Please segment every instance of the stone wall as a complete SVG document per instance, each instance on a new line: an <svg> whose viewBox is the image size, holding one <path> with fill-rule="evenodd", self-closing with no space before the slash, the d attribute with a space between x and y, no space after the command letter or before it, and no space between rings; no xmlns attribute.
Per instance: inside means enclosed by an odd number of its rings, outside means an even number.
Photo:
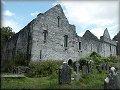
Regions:
<svg viewBox="0 0 120 90"><path fill-rule="evenodd" d="M8 40L4 48L4 54L2 58L3 63L4 62L10 60L11 60L18 54L23 54L25 56L25 60L30 60L31 53L32 39L31 38L32 34L31 36L31 31L30 26L31 28L31 23L30 23L26 26L12 37Z"/></svg>
<svg viewBox="0 0 120 90"><path fill-rule="evenodd" d="M105 31L101 39L99 39L88 30L87 30L83 36L84 37L81 37L77 35L75 26L70 24L69 23L60 5L56 5L56 6L43 13L38 14L36 18L33 20L19 32L13 37L9 40L6 46L6 54L6 58L11 58L18 52L22 53L27 56L26 59L27 60L35 61L36 60L62 60L67 61L70 59L74 61L79 59L82 57L88 56L89 55L94 51L101 54L103 56L109 56L110 54L115 55L116 53L116 42L112 41L109 36L107 29ZM9 52L9 54L7 54L8 50ZM67 41L67 45L66 47L66 43Z"/></svg>
<svg viewBox="0 0 120 90"><path fill-rule="evenodd" d="M34 60L44 60L48 59L59 60L66 60L70 59L75 60L77 59L79 54L78 51L78 38L76 36L75 26L69 24L67 19L64 14L62 8L61 10L61 6L57 6L49 10L39 17L39 15L36 19L36 24L33 28L33 36L32 51L32 55L31 59ZM64 47L64 36L67 35L68 35L68 47ZM48 31L47 32L46 40L44 43L44 30ZM59 22L59 27L58 24L58 16L60 17ZM40 54L41 52L41 56Z"/></svg>

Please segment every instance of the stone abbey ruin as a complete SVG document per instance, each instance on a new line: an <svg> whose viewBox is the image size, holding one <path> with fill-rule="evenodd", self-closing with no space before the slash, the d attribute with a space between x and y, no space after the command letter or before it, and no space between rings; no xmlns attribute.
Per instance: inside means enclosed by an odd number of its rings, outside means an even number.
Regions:
<svg viewBox="0 0 120 90"><path fill-rule="evenodd" d="M26 26L12 37L9 39L4 49L4 53L2 59L5 60L11 60L17 53L21 53L25 55L25 60L33 61L44 60L63 60L65 61L72 60L74 61L79 59L82 57L88 56L89 55L94 51L98 53L102 56L105 56L116 55L116 48L117 44L116 41L111 40L110 37L108 30L106 28L103 34L99 39L88 30L85 33L82 37L81 37L77 35L75 26L70 24L69 23L60 5L58 4L44 13L42 13L38 14L36 18L34 19Z"/></svg>

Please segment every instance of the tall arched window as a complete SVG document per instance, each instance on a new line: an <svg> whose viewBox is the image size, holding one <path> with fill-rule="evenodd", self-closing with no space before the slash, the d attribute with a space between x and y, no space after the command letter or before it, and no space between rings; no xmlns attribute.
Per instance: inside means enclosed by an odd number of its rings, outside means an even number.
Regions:
<svg viewBox="0 0 120 90"><path fill-rule="evenodd" d="M58 26L59 28L60 20L60 16L57 17L58 21Z"/></svg>
<svg viewBox="0 0 120 90"><path fill-rule="evenodd" d="M79 42L79 50L81 50L81 42Z"/></svg>
<svg viewBox="0 0 120 90"><path fill-rule="evenodd" d="M68 35L65 35L64 38L64 47L67 47L68 41Z"/></svg>
<svg viewBox="0 0 120 90"><path fill-rule="evenodd" d="M42 50L40 50L40 59L42 59Z"/></svg>
<svg viewBox="0 0 120 90"><path fill-rule="evenodd" d="M46 31L48 30L45 30L43 31L44 35L44 43L46 43L46 37L48 32Z"/></svg>

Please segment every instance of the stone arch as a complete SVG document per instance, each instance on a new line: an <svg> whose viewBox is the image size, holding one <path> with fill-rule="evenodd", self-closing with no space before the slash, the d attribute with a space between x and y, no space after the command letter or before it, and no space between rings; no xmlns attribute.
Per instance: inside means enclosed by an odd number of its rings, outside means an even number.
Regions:
<svg viewBox="0 0 120 90"><path fill-rule="evenodd" d="M69 59L68 61L68 65L71 66L73 65L73 63L72 59Z"/></svg>

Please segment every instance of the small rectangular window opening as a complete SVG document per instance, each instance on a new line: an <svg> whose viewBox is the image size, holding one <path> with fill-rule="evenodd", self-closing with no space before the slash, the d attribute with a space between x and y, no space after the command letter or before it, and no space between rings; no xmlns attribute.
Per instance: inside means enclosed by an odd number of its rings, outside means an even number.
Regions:
<svg viewBox="0 0 120 90"><path fill-rule="evenodd" d="M65 35L64 38L64 47L67 47L68 45L67 46L68 42L68 35Z"/></svg>
<svg viewBox="0 0 120 90"><path fill-rule="evenodd" d="M81 50L81 42L79 42L79 50Z"/></svg>

